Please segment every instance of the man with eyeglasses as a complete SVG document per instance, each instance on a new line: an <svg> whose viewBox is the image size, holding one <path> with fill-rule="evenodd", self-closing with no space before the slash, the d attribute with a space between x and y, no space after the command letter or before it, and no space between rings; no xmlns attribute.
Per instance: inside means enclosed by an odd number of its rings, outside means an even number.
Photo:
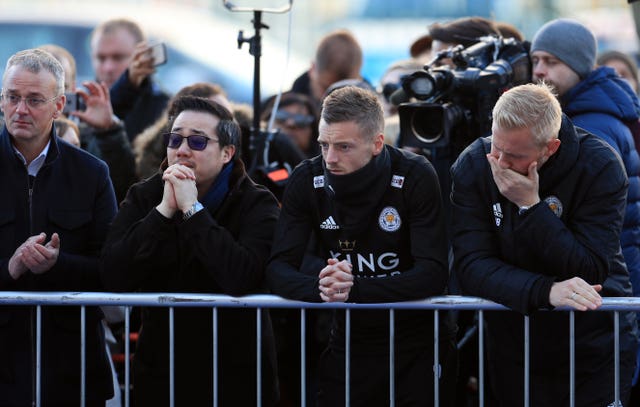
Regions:
<svg viewBox="0 0 640 407"><path fill-rule="evenodd" d="M285 192L267 273L268 283L274 293L290 299L312 302L384 303L417 300L444 294L448 275L446 234L439 186L435 171L426 158L385 145L383 109L376 93L354 86L348 86L334 90L324 99L319 127L320 156L304 161L294 171ZM344 311L335 310L329 342L319 362L318 406L343 406L347 396L352 406L375 406L388 405L391 395L389 388L389 310L354 310L351 314L350 354L346 354L346 317ZM433 312L424 310L406 310L395 313L395 365L395 403L404 405L427 406L434 402L433 371L440 371L433 363ZM454 355L450 332L441 326L440 359L442 391L442 405L448 405L450 394L444 390L449 371L444 362L449 355ZM350 393L346 394L345 362L350 361Z"/></svg>
<svg viewBox="0 0 640 407"><path fill-rule="evenodd" d="M166 135L167 157L159 173L131 187L114 221L103 251L103 280L107 289L121 291L212 293L240 296L260 292L278 212L278 203L267 189L254 183L247 175L239 154L241 131L230 112L217 103L205 98L186 96L174 99L169 110L169 131ZM174 310L175 405L213 405L212 382L216 379L219 386L219 406L243 406L256 405L257 391L255 381L256 357L256 314L254 310L226 309L218 311L218 378L213 375L212 309L180 309ZM137 405L164 406L169 402L168 315L166 308L149 308L142 311L142 328L133 362L134 399ZM273 336L268 312L262 311L262 406L273 406L277 400L277 385Z"/></svg>
<svg viewBox="0 0 640 407"><path fill-rule="evenodd" d="M61 115L65 104L63 67L50 53L38 49L19 51L8 60L3 76L0 104L5 120L0 139L0 237L0 291L101 291L99 272L99 254L109 225L116 213L116 200L106 164L89 154L57 139L53 121ZM81 397L80 332L80 309L52 307L42 309L41 325L37 327L35 307L14 307L0 308L0 405L34 405L39 401L48 406L78 405ZM85 369L87 407L102 405L113 395L111 372L105 349L104 332L101 324L102 314L98 307L86 307ZM37 335L41 335L41 359L37 359L36 346ZM37 365L41 366L40 377L36 377ZM38 379L41 384L40 392L35 391Z"/></svg>

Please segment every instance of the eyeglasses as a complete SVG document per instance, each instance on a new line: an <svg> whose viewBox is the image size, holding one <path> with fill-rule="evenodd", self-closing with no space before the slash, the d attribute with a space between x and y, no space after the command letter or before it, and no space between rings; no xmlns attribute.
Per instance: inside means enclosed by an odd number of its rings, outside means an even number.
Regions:
<svg viewBox="0 0 640 407"><path fill-rule="evenodd" d="M313 123L314 119L313 115L295 114L282 110L278 110L275 115L275 120L279 122L284 123L290 120L294 121L293 122L293 127L302 128L310 126Z"/></svg>
<svg viewBox="0 0 640 407"><path fill-rule="evenodd" d="M23 97L13 94L2 94L1 96L9 105L13 106L17 106L23 99L29 108L36 109L42 108L45 104L58 98L60 95L47 99L40 98L34 97Z"/></svg>
<svg viewBox="0 0 640 407"><path fill-rule="evenodd" d="M169 148L173 149L177 149L182 145L183 139L187 139L187 144L191 150L200 151L204 150L206 148L209 141L215 142L219 142L219 140L213 139L206 136L201 135L197 135L183 136L177 133L171 132L163 134L164 140L165 145Z"/></svg>

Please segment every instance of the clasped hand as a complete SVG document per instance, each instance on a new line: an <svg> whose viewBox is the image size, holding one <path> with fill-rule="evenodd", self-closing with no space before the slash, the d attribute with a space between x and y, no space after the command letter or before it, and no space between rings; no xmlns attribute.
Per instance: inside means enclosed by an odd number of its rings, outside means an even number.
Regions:
<svg viewBox="0 0 640 407"><path fill-rule="evenodd" d="M346 302L349 296L350 291L353 285L352 264L344 260L340 261L332 258L327 260L328 265L321 270L319 274L319 287L321 299L325 302Z"/></svg>
<svg viewBox="0 0 640 407"><path fill-rule="evenodd" d="M195 174L192 169L182 164L173 164L164 171L162 178L164 182L164 188L162 202L155 208L164 216L168 218L172 218L177 210L184 212L190 209L197 200L198 194L195 179Z"/></svg>

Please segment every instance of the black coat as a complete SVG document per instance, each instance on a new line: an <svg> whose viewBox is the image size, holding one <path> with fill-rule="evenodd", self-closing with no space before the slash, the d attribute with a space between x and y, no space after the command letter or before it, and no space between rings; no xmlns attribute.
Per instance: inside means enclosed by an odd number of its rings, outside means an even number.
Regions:
<svg viewBox="0 0 640 407"><path fill-rule="evenodd" d="M29 200L29 177L25 166L15 153L5 126L0 137L0 242L0 291L100 291L99 266L99 255L108 227L116 212L116 201L106 165L91 155L64 142L58 142L53 131L49 150L44 164L33 181L31 200ZM45 405L79 405L80 396L80 310L72 307L50 307L43 309L42 320L42 387L42 399ZM0 405L29 405L34 398L32 387L35 383L35 307L0 307ZM101 323L102 315L98 307L88 307L86 324L87 401L106 400L112 396L112 377L105 350L104 333ZM30 237L42 232L47 233L47 241L55 231L59 234L61 247L57 262L52 269L40 275L29 273L14 281L8 272L8 263L15 250Z"/></svg>
<svg viewBox="0 0 640 407"><path fill-rule="evenodd" d="M319 303L318 274L327 263L327 258L346 259L353 265L354 283L349 295L348 302L367 303L409 301L444 294L447 280L447 246L439 185L434 169L424 157L386 145L380 156L387 155L389 163L381 174L363 174L365 185L354 180L351 190L356 196L352 199L370 201L369 205L349 200L339 209L335 203L336 199L324 186L328 182L323 174L322 156L306 160L295 169L286 190L267 273L270 286L274 293L292 299ZM388 311L375 310L357 313L352 323L353 352L385 349L388 338ZM396 329L397 340L412 347L428 346L418 337L431 339L431 311L399 312ZM336 313L338 322L332 331L332 344L338 346L343 342L342 313ZM317 243L312 247L308 246L309 241ZM390 218L396 223L388 224Z"/></svg>
<svg viewBox="0 0 640 407"><path fill-rule="evenodd" d="M625 171L620 159L608 145L594 136L576 128L565 116L559 135L561 147L539 171L539 193L542 201L523 215L518 215L518 207L500 194L494 182L486 156L490 149L490 138L478 139L462 153L452 167L452 204L454 267L460 281L463 294L483 297L507 306L517 312L503 311L486 314L489 352L496 373L508 371L511 366L521 375L523 355L523 313L530 314L532 376L545 375L552 371L566 371L569 360L569 314L562 312L534 312L541 308L550 308L549 295L552 284L577 276L592 284L604 284L603 296L629 296L631 292L629 277L621 251L620 240L628 183ZM613 341L613 316L611 312L576 312L576 349L578 382L597 373L589 371L612 361ZM635 321L632 313L621 313L621 348L629 355L635 352ZM508 386L499 382L504 393L510 386L521 391L521 383L514 375ZM602 388L611 389L614 384L603 381ZM609 370L602 368L597 374L612 374ZM630 377L621 377L622 385L631 381ZM541 384L534 377L533 384ZM568 392L568 385L561 389Z"/></svg>
<svg viewBox="0 0 640 407"><path fill-rule="evenodd" d="M99 130L80 122L80 133L81 147L97 157L105 161L109 168L109 172L115 191L117 202L120 202L125 196L128 189L136 180L134 155L123 124L119 123L115 127L104 130Z"/></svg>
<svg viewBox="0 0 640 407"><path fill-rule="evenodd" d="M133 141L139 134L158 120L167 107L170 96L162 90L152 77L148 77L141 83L139 87L136 87L129 81L127 69L112 86L110 90L110 97L114 113L118 117L124 121L127 135L130 141Z"/></svg>
<svg viewBox="0 0 640 407"><path fill-rule="evenodd" d="M184 222L179 214L173 219L165 219L155 208L162 201L163 185L160 173L131 187L115 219L103 252L104 268L102 275L106 289L117 291L178 292L222 294L241 296L259 292L263 282L264 268L269 252L278 211L277 201L264 187L254 184L246 175L241 162L237 162L231 177L229 192L218 211L202 210ZM255 405L256 328L255 310L220 309L218 313L220 390L220 405ZM175 343L176 405L186 405L190 401L198 401L210 406L212 394L212 310L207 308L175 309ZM141 332L134 356L134 383L136 398L145 405L168 405L169 333L167 308L149 308L143 310ZM266 309L262 314L262 339L263 403L270 406L277 398L276 384L275 349L270 321Z"/></svg>

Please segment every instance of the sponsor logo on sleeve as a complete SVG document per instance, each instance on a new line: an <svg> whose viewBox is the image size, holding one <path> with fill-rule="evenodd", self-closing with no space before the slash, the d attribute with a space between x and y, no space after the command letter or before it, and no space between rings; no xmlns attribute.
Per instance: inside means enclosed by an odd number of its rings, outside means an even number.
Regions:
<svg viewBox="0 0 640 407"><path fill-rule="evenodd" d="M503 215L500 203L497 203L493 204L493 212L496 226L500 226L502 221Z"/></svg>
<svg viewBox="0 0 640 407"><path fill-rule="evenodd" d="M391 186L397 188L401 189L403 186L405 178L404 176L394 175L393 176L391 182Z"/></svg>
<svg viewBox="0 0 640 407"><path fill-rule="evenodd" d="M321 176L315 176L313 179L313 183L315 189L324 187L325 183L325 180L324 175L319 175Z"/></svg>

